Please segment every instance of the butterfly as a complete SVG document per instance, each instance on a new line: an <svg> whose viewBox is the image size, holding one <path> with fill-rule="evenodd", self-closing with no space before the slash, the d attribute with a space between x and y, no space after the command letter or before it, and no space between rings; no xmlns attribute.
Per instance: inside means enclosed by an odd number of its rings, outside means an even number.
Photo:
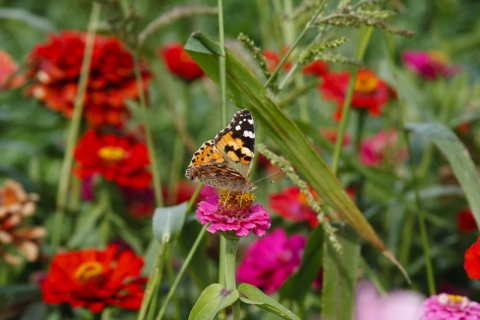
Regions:
<svg viewBox="0 0 480 320"><path fill-rule="evenodd" d="M233 117L229 125L218 133L214 139L205 142L193 155L193 157L186 171L186 177L191 180L204 183L206 185L224 189L250 191L256 187L249 179L252 167L252 162L254 155L255 138L253 117L249 111L245 109L237 112Z"/></svg>

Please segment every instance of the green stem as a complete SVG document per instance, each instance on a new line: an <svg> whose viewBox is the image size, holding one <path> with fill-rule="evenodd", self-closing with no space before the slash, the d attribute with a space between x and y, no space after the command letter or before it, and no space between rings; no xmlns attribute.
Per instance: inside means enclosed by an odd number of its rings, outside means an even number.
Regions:
<svg viewBox="0 0 480 320"><path fill-rule="evenodd" d="M225 45L224 30L223 7L223 0L218 0L217 4L218 8L218 16L219 38L219 43L221 50L221 54L219 57L219 69L220 81L221 99L221 103L222 123L227 123L228 119L227 114L227 105L226 72L226 62Z"/></svg>
<svg viewBox="0 0 480 320"><path fill-rule="evenodd" d="M205 225L200 232L197 237L184 262L175 279L171 286L169 291L165 299L157 316L156 320L163 319L164 314L169 303L175 293L179 283L182 278L194 255L206 231L207 224Z"/></svg>
<svg viewBox="0 0 480 320"><path fill-rule="evenodd" d="M158 207L163 207L164 204L161 187L161 178L159 170L158 161L155 150L148 111L146 104L143 81L141 73L138 51L138 48L134 53L134 64L136 80L139 94L140 106L142 116L142 120L145 130L146 142L149 154L151 165L150 167L152 172L153 186L155 195L156 205Z"/></svg>
<svg viewBox="0 0 480 320"><path fill-rule="evenodd" d="M238 239L225 238L226 242L225 253L225 257L224 261L225 265L226 285L226 289L230 291L236 289L236 270L235 266L236 262L236 256L238 241ZM233 313L233 319L240 319L240 305L238 300L232 305Z"/></svg>
<svg viewBox="0 0 480 320"><path fill-rule="evenodd" d="M332 165L332 171L335 175L338 169L339 161L343 144L342 144L345 133L351 106L351 101L353 96L356 78L359 67L358 66L354 68L351 76L348 87L347 92L342 110L342 116L339 128L333 156ZM355 59L358 60L362 60L373 29L372 27L365 27L361 26L360 33L356 48Z"/></svg>
<svg viewBox="0 0 480 320"><path fill-rule="evenodd" d="M144 320L151 300L155 291L155 287L160 284L161 280L161 276L163 268L164 263L164 253L166 249L166 244L161 243L159 248L158 253L151 271L149 277L141 307L138 315L137 320Z"/></svg>
<svg viewBox="0 0 480 320"><path fill-rule="evenodd" d="M111 318L112 309L111 307L107 307L102 311L101 320L110 320Z"/></svg>
<svg viewBox="0 0 480 320"><path fill-rule="evenodd" d="M283 57L278 65L264 85L265 88L268 88L272 81L277 77L279 72L283 67L292 53L306 34L309 29L314 25L315 21L320 13L322 12L323 8L323 4L320 4L317 9L305 26L304 28L295 40L289 50Z"/></svg>
<svg viewBox="0 0 480 320"><path fill-rule="evenodd" d="M57 193L56 204L56 211L54 221L54 226L52 234L51 245L54 252L61 242L63 227L63 221L66 208L68 190L73 162L73 153L78 137L81 121L84 103L84 99L86 92L92 55L94 44L95 34L100 16L101 6L98 2L93 2L88 31L86 41L85 50L82 62L77 92L74 103L74 108L68 134L65 155L63 159L60 175L59 185Z"/></svg>

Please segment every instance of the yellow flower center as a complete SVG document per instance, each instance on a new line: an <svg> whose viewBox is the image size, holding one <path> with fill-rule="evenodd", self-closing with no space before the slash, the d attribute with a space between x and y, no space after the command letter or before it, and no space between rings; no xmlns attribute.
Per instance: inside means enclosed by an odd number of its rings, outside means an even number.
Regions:
<svg viewBox="0 0 480 320"><path fill-rule="evenodd" d="M446 55L440 52L436 51L430 51L428 52L430 59L441 64L448 64L448 59Z"/></svg>
<svg viewBox="0 0 480 320"><path fill-rule="evenodd" d="M465 298L464 296L455 295L449 294L448 297L449 300L455 303L462 303Z"/></svg>
<svg viewBox="0 0 480 320"><path fill-rule="evenodd" d="M305 206L308 206L307 195L306 195L302 192L300 192L298 196L298 199L299 203Z"/></svg>
<svg viewBox="0 0 480 320"><path fill-rule="evenodd" d="M122 160L126 157L127 153L126 150L120 147L108 146L107 146L100 148L98 151L98 156L104 160L108 162L116 163Z"/></svg>
<svg viewBox="0 0 480 320"><path fill-rule="evenodd" d="M378 86L378 78L373 74L369 72L364 72L360 71L357 75L354 87L355 92L366 93L372 92L376 90Z"/></svg>
<svg viewBox="0 0 480 320"><path fill-rule="evenodd" d="M227 207L238 206L241 208L248 204L251 204L256 198L254 194L249 192L239 193L241 192L232 191L224 189L220 191L219 203L224 203Z"/></svg>
<svg viewBox="0 0 480 320"><path fill-rule="evenodd" d="M83 284L89 281L98 282L103 278L103 274L104 272L102 264L96 261L87 261L82 264L76 269L75 273L75 277L77 281Z"/></svg>

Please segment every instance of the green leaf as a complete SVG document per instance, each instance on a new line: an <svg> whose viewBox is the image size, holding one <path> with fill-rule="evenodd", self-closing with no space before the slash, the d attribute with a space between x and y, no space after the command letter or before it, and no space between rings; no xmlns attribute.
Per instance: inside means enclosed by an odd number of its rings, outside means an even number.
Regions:
<svg viewBox="0 0 480 320"><path fill-rule="evenodd" d="M225 287L219 284L212 284L206 288L201 294L199 298L192 309L188 319L191 320L208 320L213 319L216 314L221 310L231 305L238 300L239 296L239 290L233 290L229 292Z"/></svg>
<svg viewBox="0 0 480 320"><path fill-rule="evenodd" d="M153 234L156 239L162 243L167 243L178 236L182 230L185 219L186 212L187 202L184 202L178 205L169 207L157 208L154 213L152 223L153 230Z"/></svg>
<svg viewBox="0 0 480 320"><path fill-rule="evenodd" d="M253 305L256 305L262 309L285 319L296 320L300 320L301 319L288 309L264 293L256 287L246 283L239 284L238 290L242 295L240 296L240 300L245 303Z"/></svg>
<svg viewBox="0 0 480 320"><path fill-rule="evenodd" d="M360 246L358 237L351 228L346 226L339 226L337 234L339 237L339 241L342 245L343 250L340 254L333 249L326 240L324 243L324 263L323 265L324 275L328 275L323 278L322 293L322 318L327 319L350 320L353 316L353 312L355 293L355 287L357 276L360 253Z"/></svg>
<svg viewBox="0 0 480 320"><path fill-rule="evenodd" d="M323 255L322 249L323 239L323 230L320 226L313 230L308 239L302 258L302 262L298 270L285 282L280 290L281 299L292 299L298 301L298 304L302 302L306 294L310 289L314 280L320 272L323 261L322 259Z"/></svg>
<svg viewBox="0 0 480 320"><path fill-rule="evenodd" d="M227 49L225 53L227 78L227 94L238 107L249 109L268 134L277 144L283 154L323 199L366 240L379 250L404 272L402 267L380 239L372 227L347 194L338 180L332 173L326 164L294 122L281 110L277 107L255 75L249 70ZM218 55L213 54L211 49L213 40L208 36L202 33L194 33L190 38L185 46L190 55L210 78L219 86L219 80Z"/></svg>
<svg viewBox="0 0 480 320"><path fill-rule="evenodd" d="M452 167L454 173L465 193L467 200L475 218L477 225L480 229L480 198L478 194L480 190L480 178L477 172L473 161L468 151L451 129L444 125L439 123L410 123L405 126L410 130L427 138L433 142L445 156Z"/></svg>
<svg viewBox="0 0 480 320"><path fill-rule="evenodd" d="M35 29L41 30L45 32L56 32L55 28L50 21L40 16L33 14L30 12L23 9L13 8L5 8L0 10L0 19L12 19L20 21L30 26Z"/></svg>

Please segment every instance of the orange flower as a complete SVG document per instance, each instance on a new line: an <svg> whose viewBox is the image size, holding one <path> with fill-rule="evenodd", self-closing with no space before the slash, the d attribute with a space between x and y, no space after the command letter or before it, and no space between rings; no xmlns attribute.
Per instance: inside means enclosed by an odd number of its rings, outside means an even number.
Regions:
<svg viewBox="0 0 480 320"><path fill-rule="evenodd" d="M130 115L124 103L129 99L136 99L139 94L134 73L133 59L129 52L124 49L120 41L112 37L96 36L93 51L87 88L84 103L84 111L87 122L92 126L113 125L117 126L123 124ZM36 46L30 54L28 75L34 83L27 89L27 93L42 101L53 110L61 112L67 117L71 116L78 85L86 42L86 33L72 31L64 31L59 34L51 36L47 43ZM142 68L144 91L148 86L148 80L152 76Z"/></svg>
<svg viewBox="0 0 480 320"><path fill-rule="evenodd" d="M25 257L29 262L34 261L38 258L40 251L38 240L46 236L46 230L42 227L23 227L24 218L34 215L35 211L35 203L38 199L38 195L32 193L27 194L19 183L12 180L6 180L4 184L0 189L0 257L10 264L17 265L21 262L21 258L12 253L17 252ZM7 250L8 246L14 250Z"/></svg>
<svg viewBox="0 0 480 320"><path fill-rule="evenodd" d="M106 305L114 305L122 308L136 310L140 308L144 293L143 286L147 279L140 277L143 259L136 256L130 249L120 250L118 245L110 245L103 251L93 249L76 251L57 254L53 259L50 269L45 279L41 284L43 302L51 304L67 303L74 307L88 307L92 312L97 313L103 310Z"/></svg>
<svg viewBox="0 0 480 320"><path fill-rule="evenodd" d="M391 93L387 84L375 75L373 71L363 69L359 71L357 75L351 105L352 108L363 109L367 109L370 114L377 117L381 112L381 108L387 104ZM334 117L337 121L341 119L341 113L348 88L350 77L350 72L333 72L325 75L323 80L319 87L325 99L333 101L337 104L338 109Z"/></svg>
<svg viewBox="0 0 480 320"><path fill-rule="evenodd" d="M81 179L89 177L94 174L100 174L107 180L116 182L120 186L144 189L150 187L151 174L147 170L147 166L149 165L148 150L145 145L137 141L132 136L124 137L111 134L101 134L93 130L89 130L83 136L75 149L74 156L78 163L75 172Z"/></svg>

